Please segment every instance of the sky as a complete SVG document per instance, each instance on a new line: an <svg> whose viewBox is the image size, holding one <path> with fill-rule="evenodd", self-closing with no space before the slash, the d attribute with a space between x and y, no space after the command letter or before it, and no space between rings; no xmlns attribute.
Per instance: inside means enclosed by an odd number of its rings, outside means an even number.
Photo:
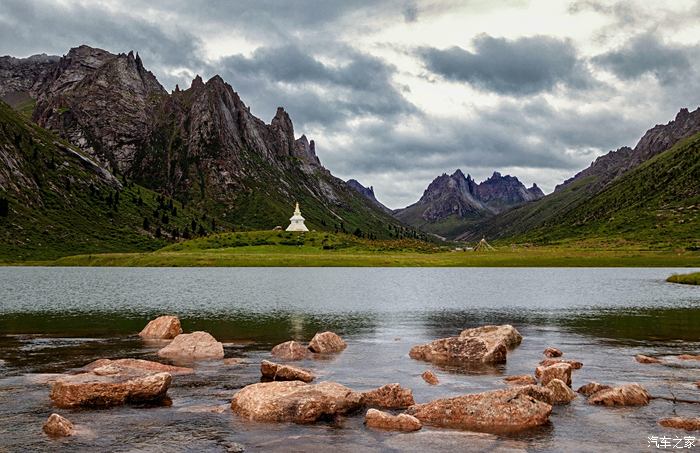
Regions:
<svg viewBox="0 0 700 453"><path fill-rule="evenodd" d="M189 86L196 73L207 79L219 73L234 88L255 115L268 122L282 105L294 121L295 133L315 140L318 158L334 175L374 187L377 198L391 208L404 207L418 200L432 179L460 168L480 182L495 171L516 176L528 186L535 182L546 192L591 163L597 157L621 146L633 146L648 128L671 121L682 106L695 110L700 102L700 0L667 2L575 0L511 1L467 0L288 0L212 0L204 3L187 0L0 0L0 55L27 56L39 53L65 55L71 47L86 44L115 52L138 51L145 65L168 90Z"/></svg>

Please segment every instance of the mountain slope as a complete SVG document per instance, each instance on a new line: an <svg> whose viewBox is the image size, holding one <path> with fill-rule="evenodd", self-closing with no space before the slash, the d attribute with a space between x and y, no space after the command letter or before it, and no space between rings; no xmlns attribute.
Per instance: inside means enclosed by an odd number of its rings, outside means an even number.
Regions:
<svg viewBox="0 0 700 453"><path fill-rule="evenodd" d="M115 54L86 46L72 49L50 69L36 68L42 75L32 75L32 85L36 100L33 119L81 149L104 167L137 183L229 223L248 229L270 229L287 224L295 202L299 202L309 228L354 232L388 238L402 227L398 221L352 189L322 166L316 154L316 144L305 136L295 137L292 121L282 107L268 124L254 116L233 88L216 75L205 83L198 75L189 88L167 93L152 74L145 69L138 54ZM17 79L16 74L0 74L0 87L12 85L8 81Z"/></svg>
<svg viewBox="0 0 700 453"><path fill-rule="evenodd" d="M122 182L80 152L47 131L31 123L0 101L0 260L48 259L78 253L154 250L167 244L170 237L189 237L201 227L208 232L214 230L209 219L146 189Z"/></svg>
<svg viewBox="0 0 700 453"><path fill-rule="evenodd" d="M510 237L516 241L552 242L581 241L642 243L654 248L665 248L677 246L699 246L700 216L700 133L679 142L670 149L655 156L619 177L597 192L589 192L596 176L578 180L540 201L505 213L474 229L465 239L473 239L482 235L492 238Z"/></svg>
<svg viewBox="0 0 700 453"><path fill-rule="evenodd" d="M463 232L470 225L491 217L504 210L538 199L545 196L535 184L529 190L516 178L509 175L503 176L497 172L478 185L469 175L465 176L459 168L451 175L443 174L432 181L419 201L405 208L394 211L395 217L408 224L430 233L452 238Z"/></svg>
<svg viewBox="0 0 700 453"><path fill-rule="evenodd" d="M349 187L353 189L362 195L385 212L391 214L392 210L387 207L378 200L375 195L374 190L372 186L366 187L353 178L345 182Z"/></svg>

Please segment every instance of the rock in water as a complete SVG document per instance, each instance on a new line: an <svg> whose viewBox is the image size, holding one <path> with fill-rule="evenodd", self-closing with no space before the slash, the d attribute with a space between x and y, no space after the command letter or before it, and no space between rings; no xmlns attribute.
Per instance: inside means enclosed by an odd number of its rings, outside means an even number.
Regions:
<svg viewBox="0 0 700 453"><path fill-rule="evenodd" d="M509 350L519 345L522 341L522 337L518 331L511 325L502 325L498 326L490 325L480 327L467 329L460 333L460 338L469 338L473 337L480 338L490 343L498 344L503 343Z"/></svg>
<svg viewBox="0 0 700 453"><path fill-rule="evenodd" d="M583 367L583 365L581 362L573 360L568 360L557 358L549 358L541 361L539 363L540 366L550 366L559 363L565 363L570 365L574 369L579 369Z"/></svg>
<svg viewBox="0 0 700 453"><path fill-rule="evenodd" d="M537 380L533 376L529 375L516 375L514 376L508 376L503 379L508 385L533 385L537 384Z"/></svg>
<svg viewBox="0 0 700 453"><path fill-rule="evenodd" d="M198 331L188 334L181 334L175 337L172 342L157 352L157 354L162 357L173 359L189 361L202 360L210 360L223 359L224 355L223 345L207 332Z"/></svg>
<svg viewBox="0 0 700 453"><path fill-rule="evenodd" d="M541 384L546 386L552 379L558 379L564 382L567 386L571 386L571 378L572 366L566 363L557 363L550 366L540 366L536 368L535 376L540 380Z"/></svg>
<svg viewBox="0 0 700 453"><path fill-rule="evenodd" d="M150 321L139 334L139 336L145 339L172 339L181 334L182 332L180 321L176 316L161 316Z"/></svg>
<svg viewBox="0 0 700 453"><path fill-rule="evenodd" d="M689 431L700 431L700 418L691 418L673 417L660 420L659 423L661 426L678 429L683 429Z"/></svg>
<svg viewBox="0 0 700 453"><path fill-rule="evenodd" d="M347 346L345 342L336 334L329 331L320 333L316 333L310 342L308 348L311 351L315 353L334 353L343 351Z"/></svg>
<svg viewBox="0 0 700 453"><path fill-rule="evenodd" d="M375 409L369 409L365 416L365 425L371 428L409 432L420 430L422 426L421 422L416 418L407 414L392 415Z"/></svg>
<svg viewBox="0 0 700 453"><path fill-rule="evenodd" d="M588 397L602 390L610 389L612 387L595 382L591 382L580 387L576 392L584 395L584 396Z"/></svg>
<svg viewBox="0 0 700 453"><path fill-rule="evenodd" d="M50 396L55 406L63 408L69 408L81 406L93 407L91 406L104 407L133 403L156 402L164 400L172 378L170 374L165 372L155 373L149 373L133 371L116 372L108 375L101 375L93 371L74 375L70 375L58 378L52 385Z"/></svg>
<svg viewBox="0 0 700 453"><path fill-rule="evenodd" d="M44 432L51 436L60 437L71 436L73 433L74 426L69 420L53 412L43 426Z"/></svg>
<svg viewBox="0 0 700 453"><path fill-rule="evenodd" d="M463 338L461 337L449 337L447 338L439 339L427 344L415 346L410 350L409 355L413 359L426 361L439 364L467 364L471 363L492 364L505 363L506 359L507 349L504 344L491 344L480 338L472 337Z"/></svg>
<svg viewBox="0 0 700 453"><path fill-rule="evenodd" d="M139 359L127 359L98 359L81 368L85 371L92 371L99 375L105 375L114 374L129 370L137 370L147 372L166 372L173 375L188 374L194 373L194 369L185 367L172 366L156 362Z"/></svg>
<svg viewBox="0 0 700 453"><path fill-rule="evenodd" d="M678 356L678 359L683 360L691 360L700 361L700 355L681 354L681 355Z"/></svg>
<svg viewBox="0 0 700 453"><path fill-rule="evenodd" d="M553 395L553 404L567 404L577 397L572 389L559 379L553 379L546 384L546 388L552 391Z"/></svg>
<svg viewBox="0 0 700 453"><path fill-rule="evenodd" d="M423 424L440 427L485 432L509 432L522 430L542 425L546 423L552 410L551 405L536 399L526 394L524 389L512 388L437 400L428 403L411 406L406 413L417 417Z"/></svg>
<svg viewBox="0 0 700 453"><path fill-rule="evenodd" d="M411 389L407 389L402 387L397 383L385 385L376 389L362 393L361 402L364 406L372 406L393 409L397 409L406 408L415 404L414 398Z"/></svg>
<svg viewBox="0 0 700 453"><path fill-rule="evenodd" d="M310 423L354 412L361 408L361 394L353 391L347 387L333 382L324 382L317 384L309 384L299 381L285 381L281 382L258 383L246 386L235 394L231 403L231 407L234 413L251 420L265 422L290 422L302 424Z"/></svg>
<svg viewBox="0 0 700 453"><path fill-rule="evenodd" d="M425 382L431 385L435 385L439 384L439 380L437 376L430 370L427 370L423 372L421 376Z"/></svg>
<svg viewBox="0 0 700 453"><path fill-rule="evenodd" d="M655 364L662 363L662 360L661 360L657 358L639 354L638 354L634 356L634 357L637 362L644 364Z"/></svg>
<svg viewBox="0 0 700 453"><path fill-rule="evenodd" d="M546 357L551 358L561 357L563 354L563 352L557 348L549 347L545 349L543 353Z"/></svg>
<svg viewBox="0 0 700 453"><path fill-rule="evenodd" d="M271 350L271 355L279 359L291 361L303 360L308 355L308 348L296 341L288 341L277 345Z"/></svg>
<svg viewBox="0 0 700 453"><path fill-rule="evenodd" d="M275 381L290 381L299 380L307 383L313 381L314 375L307 370L287 365L281 365L265 360L261 361L261 373L264 379Z"/></svg>
<svg viewBox="0 0 700 453"><path fill-rule="evenodd" d="M588 402L595 405L616 406L631 406L648 405L650 396L646 389L638 384L634 383L602 390L595 393L588 398Z"/></svg>

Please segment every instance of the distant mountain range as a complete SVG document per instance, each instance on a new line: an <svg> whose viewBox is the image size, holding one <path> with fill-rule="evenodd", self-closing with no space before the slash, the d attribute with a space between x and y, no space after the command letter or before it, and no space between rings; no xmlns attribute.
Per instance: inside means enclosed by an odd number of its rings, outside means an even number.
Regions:
<svg viewBox="0 0 700 453"><path fill-rule="evenodd" d="M418 202L405 208L394 211L394 215L403 222L420 228L425 231L448 237L453 237L461 233L473 222L491 217L506 210L544 197L544 193L535 185L528 189L515 177L494 172L490 178L478 184L469 175L465 176L459 168L451 175L443 174L432 181Z"/></svg>
<svg viewBox="0 0 700 453"><path fill-rule="evenodd" d="M324 168L316 153L316 143L303 135L297 137L289 114L280 106L269 124L254 116L230 85L217 75L205 82L197 75L189 87L167 92L134 52L117 54L83 45L61 57L41 55L26 58L0 57L0 235L0 259L20 259L106 251L151 250L180 237L234 229L270 229L287 224L294 203L299 201L309 229L349 232L368 237L426 237L424 232L469 242L482 238L544 243L588 240L595 241L642 242L656 247L697 246L700 183L698 147L700 128L700 110L682 109L673 121L650 129L634 148L624 147L603 156L545 196L536 185L526 188L516 177L497 173L478 184L461 170L435 177L416 204L392 211L378 201L373 188L355 180L341 181Z"/></svg>

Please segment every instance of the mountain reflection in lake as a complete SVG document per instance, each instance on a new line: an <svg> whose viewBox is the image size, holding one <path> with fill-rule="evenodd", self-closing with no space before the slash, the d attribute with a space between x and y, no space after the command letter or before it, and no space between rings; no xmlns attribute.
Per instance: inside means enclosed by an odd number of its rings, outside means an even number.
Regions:
<svg viewBox="0 0 700 453"><path fill-rule="evenodd" d="M574 373L574 388L592 380L609 384L641 382L652 394L699 400L700 362L673 362L675 366L641 365L634 361L633 354L661 355L700 354L700 288L664 282L675 269L313 269L227 268L205 269L55 268L8 268L0 268L0 423L0 449L17 450L155 450L228 451L243 446L249 451L307 451L312 450L367 451L485 450L582 451L608 449L636 451L647 448L647 435L684 435L656 424L659 417L697 414L697 407L656 400L646 407L613 409L588 406L580 396L569 406L556 406L549 426L512 436L494 436L427 428L412 434L375 432L363 428L361 413L337 423L308 426L251 423L240 420L228 410L219 415L202 408L227 405L236 389L259 380L259 363L273 345L289 339L308 340L319 330L334 330L348 342L348 348L332 360L300 362L300 366L312 369L320 380L332 380L362 391L394 381L413 389L417 402L503 387L503 375L532 374L544 348L552 345L565 351L565 358L583 361L584 367ZM227 366L216 362L200 364L195 375L176 377L170 391L173 407L60 411L84 430L78 436L56 441L44 437L40 426L52 411L42 373L63 372L102 357L136 357L155 360L157 347L143 343L135 336L148 320L165 312L180 316L185 331L206 330L225 343L226 357L244 357L245 365ZM407 357L412 345L455 334L468 327L503 323L515 324L525 338L521 346L509 353L507 365L476 369L432 366ZM432 368L442 381L439 386L426 386L419 374Z"/></svg>

